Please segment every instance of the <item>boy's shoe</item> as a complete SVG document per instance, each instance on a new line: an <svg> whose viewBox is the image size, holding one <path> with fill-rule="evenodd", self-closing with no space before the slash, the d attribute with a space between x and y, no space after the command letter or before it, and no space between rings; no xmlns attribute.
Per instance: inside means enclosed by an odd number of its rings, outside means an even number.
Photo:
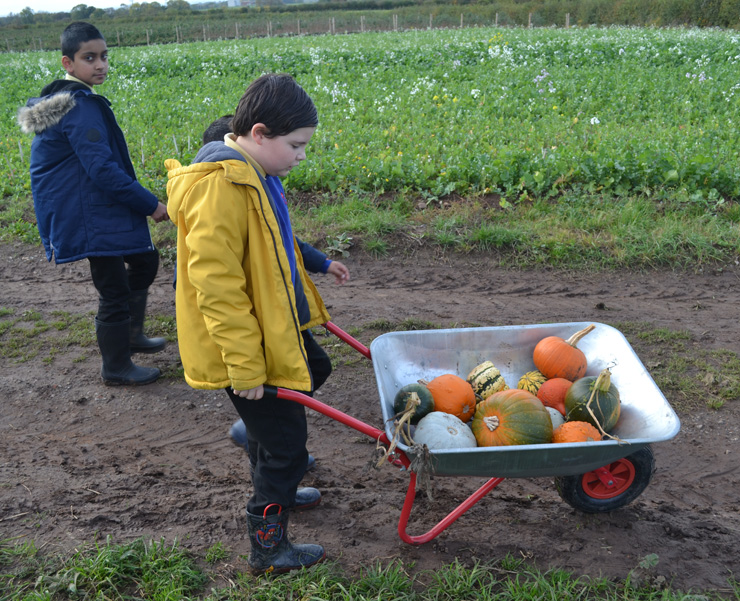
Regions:
<svg viewBox="0 0 740 601"><path fill-rule="evenodd" d="M144 290L132 291L129 298L130 330L130 353L156 353L162 351L166 346L166 339L161 337L149 338L143 334L143 328L148 294L148 290Z"/></svg>
<svg viewBox="0 0 740 601"><path fill-rule="evenodd" d="M234 444L241 447L246 451L248 451L248 441L245 424L244 424L243 420L240 419L233 423L230 429L230 436ZM316 461L313 455L309 454L306 471L312 471L316 466Z"/></svg>
<svg viewBox="0 0 740 601"><path fill-rule="evenodd" d="M288 539L288 532L289 512L278 505L272 505L267 507L262 515L255 515L247 512L248 530L251 547L251 551L248 561L250 570L253 574L272 573L280 573L311 566L323 560L326 555L322 546L313 544L292 544ZM279 512L270 516L266 513L273 508L277 508Z"/></svg>
<svg viewBox="0 0 740 601"><path fill-rule="evenodd" d="M321 492L315 488L309 487L297 488L295 499L295 503L294 510L305 510L313 508L320 504L321 498Z"/></svg>
<svg viewBox="0 0 740 601"><path fill-rule="evenodd" d="M131 362L129 339L130 319L114 323L102 322L95 318L96 337L102 358L101 376L105 384L109 386L130 385L143 385L151 383L157 380L161 374L158 368L141 367Z"/></svg>

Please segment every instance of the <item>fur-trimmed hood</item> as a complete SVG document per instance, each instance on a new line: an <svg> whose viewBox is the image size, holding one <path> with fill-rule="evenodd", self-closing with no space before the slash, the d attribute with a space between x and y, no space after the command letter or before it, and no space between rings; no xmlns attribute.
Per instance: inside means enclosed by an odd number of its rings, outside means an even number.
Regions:
<svg viewBox="0 0 740 601"><path fill-rule="evenodd" d="M68 80L56 80L44 88L39 97L31 98L24 107L20 108L17 115L17 120L23 132L29 134L38 134L58 124L61 120L76 104L75 95L79 90L92 95L91 89L77 82Z"/></svg>
<svg viewBox="0 0 740 601"><path fill-rule="evenodd" d="M22 131L27 134L38 134L59 123L62 119L77 103L71 92L62 92L48 97L31 99L27 105L18 110L17 119Z"/></svg>

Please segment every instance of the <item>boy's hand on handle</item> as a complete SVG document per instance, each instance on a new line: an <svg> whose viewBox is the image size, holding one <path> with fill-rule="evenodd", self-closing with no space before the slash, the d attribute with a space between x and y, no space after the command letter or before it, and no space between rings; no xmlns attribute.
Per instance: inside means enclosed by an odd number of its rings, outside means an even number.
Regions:
<svg viewBox="0 0 740 601"><path fill-rule="evenodd" d="M158 223L168 219L167 207L163 203L159 202L157 207L155 211L151 214L151 218Z"/></svg>
<svg viewBox="0 0 740 601"><path fill-rule="evenodd" d="M250 400L259 400L263 397L264 393L264 385L259 385L258 387L250 389L244 390L240 390L232 389L235 395Z"/></svg>
<svg viewBox="0 0 740 601"><path fill-rule="evenodd" d="M332 261L327 269L327 273L334 275L336 280L336 283L342 285L350 279L349 269L342 263L338 261Z"/></svg>

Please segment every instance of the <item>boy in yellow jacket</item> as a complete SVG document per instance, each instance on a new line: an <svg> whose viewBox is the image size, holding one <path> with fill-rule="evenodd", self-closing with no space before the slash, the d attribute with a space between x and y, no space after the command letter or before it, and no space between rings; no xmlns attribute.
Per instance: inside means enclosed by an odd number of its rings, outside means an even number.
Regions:
<svg viewBox="0 0 740 601"><path fill-rule="evenodd" d="M252 82L238 103L232 122L233 133L222 142L212 142L202 147L191 166L182 168L176 160L168 160L168 213L178 228L176 305L179 347L187 383L197 389L225 388L247 429L254 490L246 506L252 553L248 561L253 572L281 572L312 565L326 557L321 545L293 545L287 538L289 510L295 506L298 487L308 460L305 408L295 402L263 397L265 384L311 393L323 383L331 371L331 361L311 335L309 328L329 321L329 314L307 271L329 273L341 284L350 279L347 267L294 237L281 180L306 157L306 148L319 122L316 109L311 99L291 76L268 74ZM302 509L318 505L321 494L315 489L303 488Z"/></svg>

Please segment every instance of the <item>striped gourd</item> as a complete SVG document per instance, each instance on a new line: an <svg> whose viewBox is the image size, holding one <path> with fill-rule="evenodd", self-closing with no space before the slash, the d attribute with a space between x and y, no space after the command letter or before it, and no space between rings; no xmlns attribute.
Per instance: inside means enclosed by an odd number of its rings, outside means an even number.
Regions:
<svg viewBox="0 0 740 601"><path fill-rule="evenodd" d="M509 389L503 377L498 368L490 361L485 361L473 369L467 376L467 382L471 385L479 400L484 400L496 392Z"/></svg>
<svg viewBox="0 0 740 601"><path fill-rule="evenodd" d="M525 373L520 379L518 383L517 388L529 391L536 396L540 388L547 378L538 370L534 370Z"/></svg>

